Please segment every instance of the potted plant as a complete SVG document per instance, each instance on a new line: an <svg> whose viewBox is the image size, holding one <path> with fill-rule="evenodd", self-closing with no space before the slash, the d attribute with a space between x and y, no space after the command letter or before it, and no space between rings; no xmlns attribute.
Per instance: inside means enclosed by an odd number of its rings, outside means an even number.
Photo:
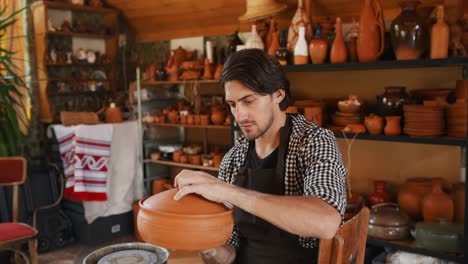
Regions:
<svg viewBox="0 0 468 264"><path fill-rule="evenodd" d="M14 52L10 49L9 45L0 45L0 156L8 156L19 155L19 147L27 144L27 138L20 129L20 124L26 124L27 120L22 116L18 115L18 111L25 111L25 107L22 100L23 95L20 91L20 87L25 87L25 83L17 73L17 67L14 62ZM4 43L8 43L15 37L6 35L17 20L16 15L23 11L26 7L20 9L15 11L10 14L7 13L7 7L0 11L0 41Z"/></svg>

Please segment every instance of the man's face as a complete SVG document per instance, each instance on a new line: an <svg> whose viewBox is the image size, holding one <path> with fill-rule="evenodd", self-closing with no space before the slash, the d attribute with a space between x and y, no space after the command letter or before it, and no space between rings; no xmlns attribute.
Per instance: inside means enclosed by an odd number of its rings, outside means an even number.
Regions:
<svg viewBox="0 0 468 264"><path fill-rule="evenodd" d="M278 105L274 103L272 95L261 95L250 89L244 86L241 82L233 80L225 83L225 87L226 101L230 107L232 113L241 130L248 139L253 140L261 136L269 129L272 124L274 119L275 109Z"/></svg>

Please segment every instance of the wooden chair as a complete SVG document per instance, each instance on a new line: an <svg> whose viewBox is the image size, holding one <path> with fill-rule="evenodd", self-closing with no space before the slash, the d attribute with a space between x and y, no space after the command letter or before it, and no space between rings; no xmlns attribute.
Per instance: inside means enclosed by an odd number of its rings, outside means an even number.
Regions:
<svg viewBox="0 0 468 264"><path fill-rule="evenodd" d="M344 223L340 228L332 239L328 240L320 239L319 249L318 264L363 264L365 253L370 211L367 207L363 207L358 214Z"/></svg>
<svg viewBox="0 0 468 264"><path fill-rule="evenodd" d="M21 157L7 157L5 158L0 158L0 186L12 186L12 193L13 197L12 202L12 222L8 222L0 223L0 250L9 250L15 252L15 262L20 264L20 260L19 256L23 257L26 263L38 264L37 245L37 241L36 236L38 232L36 229L27 224L18 222L18 199L19 185L24 183L26 176L26 160ZM28 242L29 256L22 251L21 252L21 246Z"/></svg>

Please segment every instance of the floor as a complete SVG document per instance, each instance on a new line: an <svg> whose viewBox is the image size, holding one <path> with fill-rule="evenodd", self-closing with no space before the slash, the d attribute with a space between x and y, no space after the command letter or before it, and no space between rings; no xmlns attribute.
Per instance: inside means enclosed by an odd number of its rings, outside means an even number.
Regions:
<svg viewBox="0 0 468 264"><path fill-rule="evenodd" d="M85 245L78 243L70 245L59 250L56 250L40 254L39 257L39 264L82 264L84 258L90 253L102 247L114 244L129 242L134 242L136 241L133 235L127 235L111 241L94 246ZM196 252L170 251L170 256L167 264L201 264L203 263Z"/></svg>

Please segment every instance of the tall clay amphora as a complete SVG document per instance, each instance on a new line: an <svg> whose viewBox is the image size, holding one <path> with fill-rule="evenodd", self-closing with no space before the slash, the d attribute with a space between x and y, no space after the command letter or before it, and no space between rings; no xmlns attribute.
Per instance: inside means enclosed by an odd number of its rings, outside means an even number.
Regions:
<svg viewBox="0 0 468 264"><path fill-rule="evenodd" d="M358 60L361 62L370 62L378 60L384 49L384 39L385 27L381 0L365 0L365 4L361 14L359 26L359 35L357 41L357 50Z"/></svg>

